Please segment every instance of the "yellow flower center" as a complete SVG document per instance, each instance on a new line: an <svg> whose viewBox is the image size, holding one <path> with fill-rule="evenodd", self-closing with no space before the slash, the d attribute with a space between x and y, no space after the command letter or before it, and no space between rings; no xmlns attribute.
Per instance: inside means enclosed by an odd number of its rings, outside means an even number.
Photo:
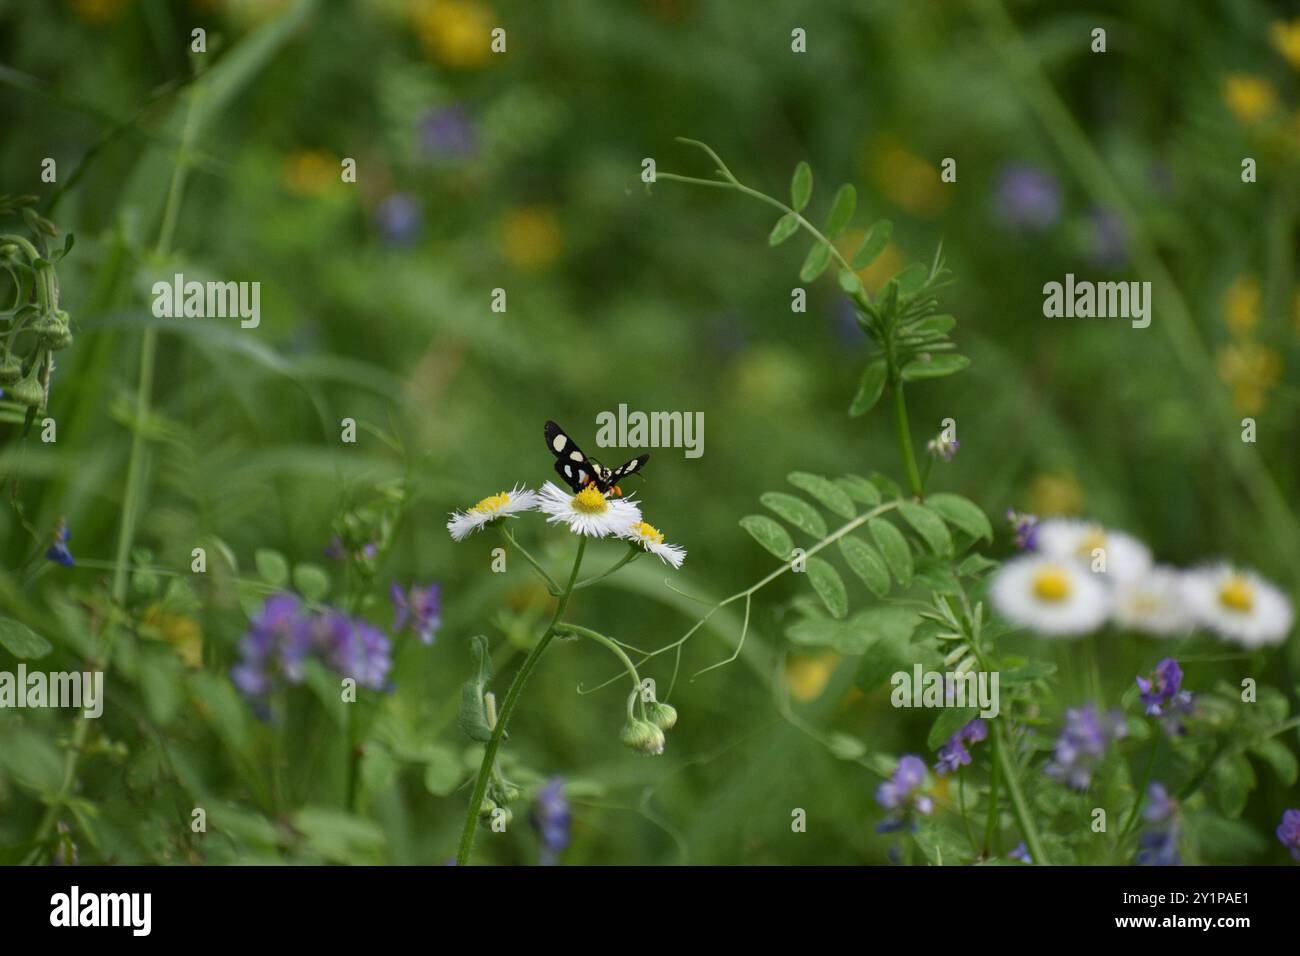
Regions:
<svg viewBox="0 0 1300 956"><path fill-rule="evenodd" d="M586 514L596 515L605 513L609 507L607 499L601 491L593 485L589 485L573 497L573 506L576 511Z"/></svg>
<svg viewBox="0 0 1300 956"><path fill-rule="evenodd" d="M1221 588L1219 594L1219 601L1223 606L1232 610L1247 613L1251 611L1253 606L1253 589L1249 581L1239 575L1233 575Z"/></svg>
<svg viewBox="0 0 1300 956"><path fill-rule="evenodd" d="M633 531L645 541L649 543L662 544L664 540L664 535L655 528L646 522L642 521L633 526Z"/></svg>
<svg viewBox="0 0 1300 956"><path fill-rule="evenodd" d="M487 497L478 502L471 510L475 512L484 513L493 513L507 506L510 501L510 494L504 491L499 494Z"/></svg>
<svg viewBox="0 0 1300 956"><path fill-rule="evenodd" d="M1035 596L1041 600L1055 603L1063 601L1070 596L1072 586L1068 573L1062 569L1055 567L1046 567L1037 572L1033 580L1033 591Z"/></svg>

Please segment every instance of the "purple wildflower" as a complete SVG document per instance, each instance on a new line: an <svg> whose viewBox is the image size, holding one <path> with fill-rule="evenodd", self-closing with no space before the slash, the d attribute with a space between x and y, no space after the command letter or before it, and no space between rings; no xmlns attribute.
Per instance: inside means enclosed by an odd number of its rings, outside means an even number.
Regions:
<svg viewBox="0 0 1300 956"><path fill-rule="evenodd" d="M391 666L391 643L384 633L365 621L353 621L333 610L322 617L326 619L325 629L321 635L325 643L323 650L326 660L335 671L356 681L359 686L382 690Z"/></svg>
<svg viewBox="0 0 1300 956"><path fill-rule="evenodd" d="M239 644L240 661L231 671L232 680L240 691L250 698L258 698L269 692L276 678L281 674L294 683L301 679L301 663L305 659L310 635L304 626L299 599L293 594L283 592L269 596L250 624L250 629Z"/></svg>
<svg viewBox="0 0 1300 956"><path fill-rule="evenodd" d="M421 149L429 156L446 159L461 159L472 155L476 148L475 129L465 108L460 103L429 109L419 121L418 133Z"/></svg>
<svg viewBox="0 0 1300 956"><path fill-rule="evenodd" d="M967 723L939 748L935 770L942 776L956 771L961 766L968 765L972 762L967 746L987 739L988 729L984 720L976 718Z"/></svg>
<svg viewBox="0 0 1300 956"><path fill-rule="evenodd" d="M929 816L933 809L933 799L927 794L919 792L925 780L927 769L923 759L914 755L905 755L900 760L891 779L880 785L876 793L876 800L884 808L893 812L877 826L877 832L889 832L900 829L911 822L913 826L912 813Z"/></svg>
<svg viewBox="0 0 1300 956"><path fill-rule="evenodd" d="M61 520L56 530L52 543L45 553L46 559L67 567L75 566L75 560L67 545L70 535L66 522Z"/></svg>
<svg viewBox="0 0 1300 956"><path fill-rule="evenodd" d="M1164 786L1157 782L1151 782L1147 792L1147 805L1143 812L1143 818L1149 825L1139 837L1139 847L1136 859L1137 865L1173 866L1181 865L1178 843L1181 835L1181 823L1177 810L1177 803L1168 793Z"/></svg>
<svg viewBox="0 0 1300 956"><path fill-rule="evenodd" d="M1062 208L1061 190L1055 178L1041 168L1025 163L1010 163L1001 170L995 188L995 200L998 216L1007 226L1033 232L1040 232L1048 229L1058 221Z"/></svg>
<svg viewBox="0 0 1300 956"><path fill-rule="evenodd" d="M1008 854L1008 858L1014 860L1028 864L1033 864L1032 858L1028 851L1025 843L1022 841Z"/></svg>
<svg viewBox="0 0 1300 956"><path fill-rule="evenodd" d="M1177 661L1171 658L1165 658L1158 663L1150 679L1140 676L1136 677L1141 699L1146 708L1145 712L1148 716L1163 717L1166 731L1172 734L1181 733L1182 728L1178 717L1190 713L1192 709L1192 694L1181 688L1183 673Z"/></svg>
<svg viewBox="0 0 1300 956"><path fill-rule="evenodd" d="M1287 809L1284 813L1280 824L1275 831L1278 838L1284 846L1288 848L1293 858L1300 862L1300 809Z"/></svg>
<svg viewBox="0 0 1300 956"><path fill-rule="evenodd" d="M1007 520L1011 523L1016 539L1017 546L1023 550L1037 550L1037 532L1038 520L1036 516L1026 513L1017 512L1009 508L1006 513Z"/></svg>
<svg viewBox="0 0 1300 956"><path fill-rule="evenodd" d="M394 631L400 631L409 625L411 629L423 644L430 646L441 623L440 587L436 582L424 587L413 585L408 592L395 583L389 588L395 611Z"/></svg>
<svg viewBox="0 0 1300 956"><path fill-rule="evenodd" d="M931 456L947 463L952 461L960 447L960 442L955 438L950 440L941 434L927 442L927 451Z"/></svg>
<svg viewBox="0 0 1300 956"><path fill-rule="evenodd" d="M374 214L376 225L382 238L391 245L408 245L415 241L419 234L422 223L422 210L417 200L411 195L404 193L394 193L382 200L376 208Z"/></svg>
<svg viewBox="0 0 1300 956"><path fill-rule="evenodd" d="M1081 707L1067 710L1064 729L1056 742L1054 760L1045 767L1048 775L1077 790L1086 790L1090 784L1092 772L1100 762L1109 743L1126 735L1126 728L1122 713L1114 710L1103 716L1092 703Z"/></svg>
<svg viewBox="0 0 1300 956"><path fill-rule="evenodd" d="M552 778L539 789L530 816L531 823L538 833L540 865L548 866L557 864L559 855L569 845L571 817L569 804L564 794L564 780L558 776Z"/></svg>

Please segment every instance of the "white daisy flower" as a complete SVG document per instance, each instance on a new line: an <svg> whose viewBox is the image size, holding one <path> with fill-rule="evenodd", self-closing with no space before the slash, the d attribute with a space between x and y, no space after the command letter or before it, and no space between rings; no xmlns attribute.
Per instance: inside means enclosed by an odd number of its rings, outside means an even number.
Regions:
<svg viewBox="0 0 1300 956"><path fill-rule="evenodd" d="M1087 567L1105 575L1110 582L1132 580L1146 573L1152 565L1151 551L1139 540L1125 533L1107 529L1098 524L1084 521L1058 518L1041 521L1036 527L1035 538L1037 550L1050 557L1078 559Z"/></svg>
<svg viewBox="0 0 1300 956"><path fill-rule="evenodd" d="M1183 633L1191 629L1193 622L1183 594L1183 573L1171 567L1156 564L1146 573L1131 580L1119 581L1113 589L1112 615L1115 622L1122 627L1157 636L1168 636Z"/></svg>
<svg viewBox="0 0 1300 956"><path fill-rule="evenodd" d="M1110 592L1098 577L1074 560L1054 558L1038 554L1029 554L1009 560L994 576L990 586L990 596L996 609L1012 623L1053 637L1082 635L1096 630L1104 623L1110 609Z"/></svg>
<svg viewBox="0 0 1300 956"><path fill-rule="evenodd" d="M1280 590L1251 571L1237 569L1225 563L1191 570L1184 575L1183 596L1192 614L1198 622L1216 631L1222 636L1248 648L1281 643L1291 630L1294 618L1291 602Z"/></svg>
<svg viewBox="0 0 1300 956"><path fill-rule="evenodd" d="M659 557L666 563L678 569L682 564L686 555L686 550L680 546L664 543L664 536L660 531L643 520L634 525L624 537L633 542L639 544L647 551Z"/></svg>
<svg viewBox="0 0 1300 956"><path fill-rule="evenodd" d="M565 523L573 533L595 537L628 537L634 525L641 521L641 514L638 506L630 500L622 498L608 498L593 484L572 495L549 481L540 490L538 506L547 516L548 523Z"/></svg>
<svg viewBox="0 0 1300 956"><path fill-rule="evenodd" d="M448 530L455 541L459 541L497 519L536 509L538 502L538 494L517 484L510 492L503 491L483 499L469 509L452 513L447 525Z"/></svg>

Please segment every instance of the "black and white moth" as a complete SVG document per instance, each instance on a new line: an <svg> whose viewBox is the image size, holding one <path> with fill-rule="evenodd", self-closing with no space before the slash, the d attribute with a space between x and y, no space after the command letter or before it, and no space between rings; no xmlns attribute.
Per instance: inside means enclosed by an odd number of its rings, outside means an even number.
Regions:
<svg viewBox="0 0 1300 956"><path fill-rule="evenodd" d="M593 483L606 496L623 496L617 483L623 478L640 470L650 458L648 454L639 455L615 469L609 469L596 460L587 456L556 422L549 420L545 423L544 430L547 446L556 459L554 468L575 494Z"/></svg>

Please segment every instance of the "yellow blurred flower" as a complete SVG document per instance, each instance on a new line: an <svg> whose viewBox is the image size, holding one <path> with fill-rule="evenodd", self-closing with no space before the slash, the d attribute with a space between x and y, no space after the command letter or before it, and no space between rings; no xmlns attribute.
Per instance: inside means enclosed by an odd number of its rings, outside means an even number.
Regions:
<svg viewBox="0 0 1300 956"><path fill-rule="evenodd" d="M1277 97L1273 86L1264 78L1251 74L1229 74L1225 79L1223 87L1223 96L1226 104L1232 113L1243 123L1255 123L1271 114L1277 107Z"/></svg>
<svg viewBox="0 0 1300 956"><path fill-rule="evenodd" d="M897 247L890 242L872 263L856 272L866 291L873 295L877 294L889 279L893 277L904 265L904 260ZM850 262L865 238L865 230L855 229L844 233L835 243L841 254Z"/></svg>
<svg viewBox="0 0 1300 956"><path fill-rule="evenodd" d="M1266 403L1268 391L1280 381L1282 370L1281 357L1272 349L1254 342L1227 344L1218 350L1216 364L1220 377L1231 389L1235 408L1240 414L1251 415L1262 410Z"/></svg>
<svg viewBox="0 0 1300 956"><path fill-rule="evenodd" d="M1033 477L1029 492L1029 509L1032 513L1040 516L1065 515L1076 515L1080 513L1083 501L1083 493L1076 479L1070 474L1049 474L1045 473Z"/></svg>
<svg viewBox="0 0 1300 956"><path fill-rule="evenodd" d="M103 23L117 16L126 5L127 0L69 0L69 5L76 16L91 23Z"/></svg>
<svg viewBox="0 0 1300 956"><path fill-rule="evenodd" d="M1260 291L1258 280L1249 274L1236 277L1225 293L1224 306L1224 320L1233 336L1239 338L1247 338L1257 325L1259 317Z"/></svg>
<svg viewBox="0 0 1300 956"><path fill-rule="evenodd" d="M562 248L562 234L559 222L553 210L545 206L523 206L514 209L507 213L501 224L499 242L501 253L507 261L518 268L528 270L538 270L546 268L558 258Z"/></svg>
<svg viewBox="0 0 1300 956"><path fill-rule="evenodd" d="M813 656L802 655L788 658L786 663L785 678L793 697L800 702L807 702L817 699L823 691L840 659L839 655L832 652L827 652Z"/></svg>
<svg viewBox="0 0 1300 956"><path fill-rule="evenodd" d="M1289 63L1293 68L1300 69L1300 17L1290 22L1278 21L1273 22L1270 27L1270 38L1275 47Z"/></svg>
<svg viewBox="0 0 1300 956"><path fill-rule="evenodd" d="M317 150L303 150L289 154L285 159L283 165L283 180L289 191L302 196L319 196L341 181L341 167L338 158L325 151Z"/></svg>
<svg viewBox="0 0 1300 956"><path fill-rule="evenodd" d="M201 667L203 662L203 638L200 626L196 620L184 615L174 614L163 611L156 603L146 610L142 620L141 632L144 636L163 641L169 644L175 649L185 665L192 668Z"/></svg>
<svg viewBox="0 0 1300 956"><path fill-rule="evenodd" d="M867 146L867 159L869 175L876 187L904 210L918 217L929 218L939 213L947 204L949 197L941 182L937 167L922 157L908 150L891 137L884 137Z"/></svg>
<svg viewBox="0 0 1300 956"><path fill-rule="evenodd" d="M420 42L429 57L450 67L469 68L483 66L491 55L491 31L497 26L492 8L473 0L415 0L412 15Z"/></svg>

